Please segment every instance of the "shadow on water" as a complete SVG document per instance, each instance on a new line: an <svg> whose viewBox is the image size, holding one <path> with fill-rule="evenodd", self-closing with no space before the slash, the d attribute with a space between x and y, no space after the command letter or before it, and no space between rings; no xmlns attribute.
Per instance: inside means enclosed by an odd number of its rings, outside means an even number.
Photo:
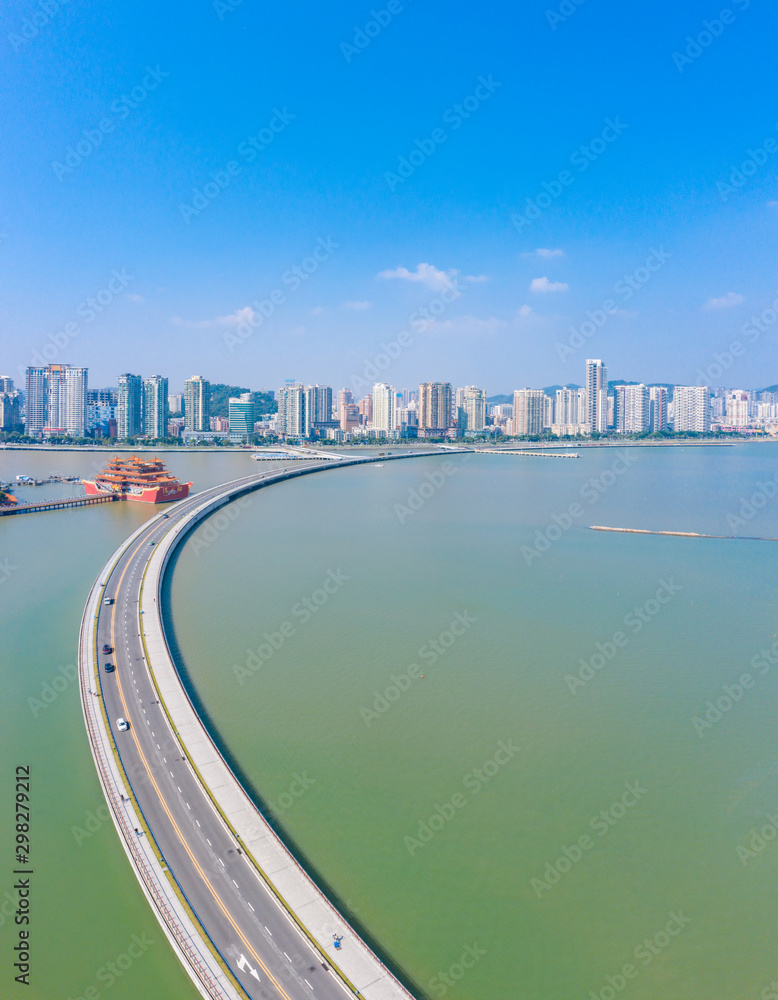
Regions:
<svg viewBox="0 0 778 1000"><path fill-rule="evenodd" d="M181 541L171 554L163 579L161 604L164 630L174 664L192 705L222 756L251 800L293 856L330 902L368 946L412 995L422 1000L428 1000L429 995L417 984L371 934L338 893L326 880L294 839L280 823L231 751L229 746L223 738L215 721L202 702L187 670L178 641L171 611L171 591L173 574L182 550L181 543L194 530L202 526L202 520L189 531L182 534Z"/></svg>

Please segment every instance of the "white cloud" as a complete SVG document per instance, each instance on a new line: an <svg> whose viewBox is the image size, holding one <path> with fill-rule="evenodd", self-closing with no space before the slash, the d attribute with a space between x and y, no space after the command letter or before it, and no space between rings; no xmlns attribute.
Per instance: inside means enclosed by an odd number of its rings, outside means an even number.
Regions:
<svg viewBox="0 0 778 1000"><path fill-rule="evenodd" d="M527 304L523 304L517 311L516 316L516 320L525 319L531 315L533 311L531 307Z"/></svg>
<svg viewBox="0 0 778 1000"><path fill-rule="evenodd" d="M438 269L428 263L419 263L414 273L403 267L381 271L377 276L380 279L401 279L413 282L419 282L434 290L442 290L451 286L453 277L458 273L455 269L447 272Z"/></svg>
<svg viewBox="0 0 778 1000"><path fill-rule="evenodd" d="M505 321L496 317L482 318L470 315L464 315L442 321L434 320L427 324L427 332L432 333L462 335L470 336L493 335L502 331L507 325Z"/></svg>
<svg viewBox="0 0 778 1000"><path fill-rule="evenodd" d="M372 303L366 300L361 301L347 301L343 303L343 308L359 311L367 310L371 307Z"/></svg>
<svg viewBox="0 0 778 1000"><path fill-rule="evenodd" d="M257 320L257 314L250 306L246 306L229 315L218 316L213 319L201 320L188 320L178 316L173 316L170 321L175 325L190 329L209 329L215 327L236 327L243 322L254 324Z"/></svg>
<svg viewBox="0 0 778 1000"><path fill-rule="evenodd" d="M715 310L735 307L745 301L744 296L738 293L729 291L725 296L711 298L706 301L703 308L709 310Z"/></svg>
<svg viewBox="0 0 778 1000"><path fill-rule="evenodd" d="M465 281L473 283L482 283L490 281L491 277L487 275L469 275L465 277Z"/></svg>
<svg viewBox="0 0 778 1000"><path fill-rule="evenodd" d="M547 259L565 256L564 251L560 248L538 248L533 251L521 254L524 257L537 257Z"/></svg>
<svg viewBox="0 0 778 1000"><path fill-rule="evenodd" d="M551 282L546 276L538 278L532 280L529 287L530 291L540 293L561 292L565 292L569 290L569 284L562 282Z"/></svg>

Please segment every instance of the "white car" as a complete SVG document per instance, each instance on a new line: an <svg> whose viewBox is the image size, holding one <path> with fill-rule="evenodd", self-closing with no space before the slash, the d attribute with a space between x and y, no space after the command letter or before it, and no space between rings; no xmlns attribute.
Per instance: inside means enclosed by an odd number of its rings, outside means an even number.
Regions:
<svg viewBox="0 0 778 1000"><path fill-rule="evenodd" d="M123 718L117 718L117 727L120 732L128 731L130 727L129 722Z"/></svg>

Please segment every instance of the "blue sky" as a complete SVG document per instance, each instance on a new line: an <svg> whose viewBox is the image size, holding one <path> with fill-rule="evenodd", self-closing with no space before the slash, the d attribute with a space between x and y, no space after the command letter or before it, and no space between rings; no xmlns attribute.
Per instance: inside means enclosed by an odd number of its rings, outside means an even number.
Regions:
<svg viewBox="0 0 778 1000"><path fill-rule="evenodd" d="M773 66L778 11L761 0L617 3L613 0L463 4L415 0L267 5L254 0L63 4L46 16L39 2L14 0L0 13L2 148L0 152L0 369L14 376L36 357L89 366L92 386L114 384L120 371L168 375L174 388L191 374L254 387L275 387L286 378L359 387L387 346L394 356L379 374L400 387L436 379L482 385L490 394L582 379L585 357L602 357L614 378L692 383L724 361L717 384L747 387L777 383L776 323L769 312L761 330L743 326L778 299L778 106Z"/></svg>

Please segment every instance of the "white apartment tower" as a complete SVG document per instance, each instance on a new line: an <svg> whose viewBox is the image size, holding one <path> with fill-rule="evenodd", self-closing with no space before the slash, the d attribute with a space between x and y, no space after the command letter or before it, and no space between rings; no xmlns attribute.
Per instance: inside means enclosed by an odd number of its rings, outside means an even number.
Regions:
<svg viewBox="0 0 778 1000"><path fill-rule="evenodd" d="M306 437L308 433L306 399L304 386L288 380L278 391L278 404L277 427L279 436L290 437Z"/></svg>
<svg viewBox="0 0 778 1000"><path fill-rule="evenodd" d="M652 433L659 433L667 428L667 391L665 387L661 386L654 386L649 388L649 426Z"/></svg>
<svg viewBox="0 0 778 1000"><path fill-rule="evenodd" d="M395 387L385 383L378 383L373 386L372 401L373 410L372 417L372 427L374 431L388 433L397 429L397 393Z"/></svg>
<svg viewBox="0 0 778 1000"><path fill-rule="evenodd" d="M608 425L608 377L607 368L600 359L586 359L586 368L587 417L586 422L592 433L606 433Z"/></svg>
<svg viewBox="0 0 778 1000"><path fill-rule="evenodd" d="M514 390L514 435L519 436L537 436L541 434L543 429L545 393L541 390L528 389Z"/></svg>
<svg viewBox="0 0 778 1000"><path fill-rule="evenodd" d="M463 391L463 401L462 405L465 413L467 431L479 432L483 431L486 425L486 394L484 390L473 386L466 386Z"/></svg>
<svg viewBox="0 0 778 1000"><path fill-rule="evenodd" d="M678 432L689 432L708 433L710 429L710 388L706 386L675 386L673 400L674 430Z"/></svg>

